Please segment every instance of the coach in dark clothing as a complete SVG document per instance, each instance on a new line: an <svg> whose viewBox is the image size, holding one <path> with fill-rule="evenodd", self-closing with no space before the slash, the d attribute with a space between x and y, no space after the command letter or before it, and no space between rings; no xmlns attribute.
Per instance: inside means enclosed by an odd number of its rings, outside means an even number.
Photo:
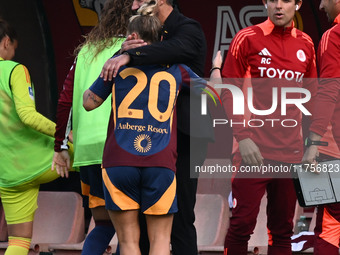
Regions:
<svg viewBox="0 0 340 255"><path fill-rule="evenodd" d="M205 159L208 141L212 140L212 125L203 125L209 123L210 119L202 118L199 111L200 109L199 100L194 100L197 105L190 110L190 98L188 90L182 90L179 95L177 102L178 136L177 183L177 199L179 211L174 217L173 227L171 239L172 247L172 253L175 255L197 255L197 239L196 230L193 224L195 219L194 208L196 200L197 178L190 178L190 143L193 148L200 148L199 153L191 156L191 161L192 165L202 165ZM139 41L133 40L124 42L126 51L119 57L109 60L104 66L102 73L104 77L109 79L116 74L121 65L126 65L130 66L156 64L169 64L182 63L187 65L196 73L202 77L204 68L206 51L206 43L204 34L199 23L180 14L177 10L172 8L172 0L158 0L157 6L155 10L155 14L160 19L163 24L163 28L162 32L163 40L154 44L141 47L133 48L137 45L141 45ZM190 126L190 117L191 119L191 129ZM191 134L191 140L189 134Z"/></svg>

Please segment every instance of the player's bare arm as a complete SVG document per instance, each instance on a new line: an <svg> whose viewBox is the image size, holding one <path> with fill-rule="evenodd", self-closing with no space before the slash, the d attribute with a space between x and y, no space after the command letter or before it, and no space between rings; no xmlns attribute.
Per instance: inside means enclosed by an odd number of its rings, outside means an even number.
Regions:
<svg viewBox="0 0 340 255"><path fill-rule="evenodd" d="M90 90L88 89L84 92L83 97L83 108L84 106L85 110L90 111L98 107L103 103L103 99L101 98Z"/></svg>

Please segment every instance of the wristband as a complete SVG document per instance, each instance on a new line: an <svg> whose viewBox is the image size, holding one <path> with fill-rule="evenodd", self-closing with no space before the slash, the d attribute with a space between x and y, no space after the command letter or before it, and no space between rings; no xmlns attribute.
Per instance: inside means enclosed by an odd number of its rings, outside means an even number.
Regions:
<svg viewBox="0 0 340 255"><path fill-rule="evenodd" d="M60 147L60 151L64 150L68 150L69 148L70 147L66 144L65 146L63 143Z"/></svg>
<svg viewBox="0 0 340 255"><path fill-rule="evenodd" d="M328 146L328 142L322 141L315 141L311 140L308 136L305 141L305 146L308 147L312 145L321 146Z"/></svg>
<svg viewBox="0 0 340 255"><path fill-rule="evenodd" d="M210 73L211 75L212 71L216 69L221 70L221 68L219 67L213 67L210 69Z"/></svg>

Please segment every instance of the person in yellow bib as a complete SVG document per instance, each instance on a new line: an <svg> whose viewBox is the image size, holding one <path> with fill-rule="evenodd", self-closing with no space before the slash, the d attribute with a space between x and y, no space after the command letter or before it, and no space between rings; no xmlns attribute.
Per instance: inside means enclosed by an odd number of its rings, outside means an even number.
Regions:
<svg viewBox="0 0 340 255"><path fill-rule="evenodd" d="M6 221L8 226L9 243L5 255L24 255L28 254L32 236L34 214L37 208L37 200L40 184L49 182L59 177L57 171L51 171L51 163L53 156L53 138L55 131L55 123L45 117L36 111L34 96L34 89L28 69L23 65L10 60L14 57L18 43L16 33L12 27L4 20L0 18L0 131L0 195L4 210ZM68 177L68 172L62 172L62 176ZM62 162L65 164L70 164L70 162Z"/></svg>

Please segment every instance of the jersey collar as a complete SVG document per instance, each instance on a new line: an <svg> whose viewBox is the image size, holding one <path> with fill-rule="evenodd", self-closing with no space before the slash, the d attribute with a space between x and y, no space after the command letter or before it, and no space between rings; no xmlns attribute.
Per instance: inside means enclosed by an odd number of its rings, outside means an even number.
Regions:
<svg viewBox="0 0 340 255"><path fill-rule="evenodd" d="M268 18L266 21L258 25L262 30L264 34L264 35L268 35L272 33L283 34L293 34L294 30L294 21L293 21L291 26L289 27L281 27L275 26L273 22Z"/></svg>

